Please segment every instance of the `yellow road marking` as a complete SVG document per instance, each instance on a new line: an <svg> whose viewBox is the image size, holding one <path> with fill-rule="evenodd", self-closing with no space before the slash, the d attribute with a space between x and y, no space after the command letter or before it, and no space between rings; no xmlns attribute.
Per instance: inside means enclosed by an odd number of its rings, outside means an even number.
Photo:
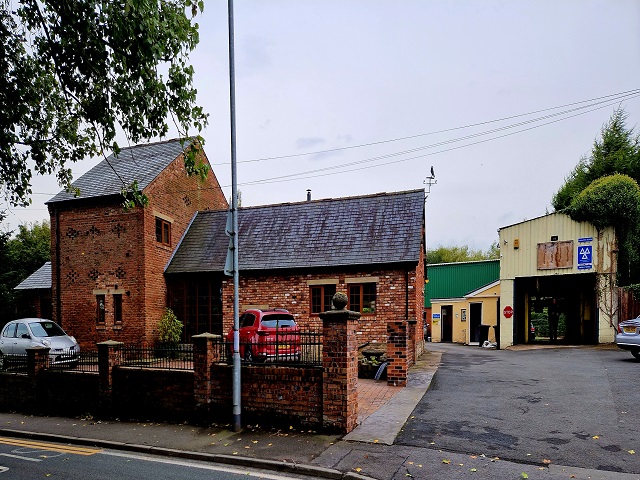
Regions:
<svg viewBox="0 0 640 480"><path fill-rule="evenodd" d="M71 446L63 446L54 444L17 439L13 438L0 437L0 444L31 448L38 450L44 450L79 455L88 456L93 455L102 451L102 449L77 447Z"/></svg>

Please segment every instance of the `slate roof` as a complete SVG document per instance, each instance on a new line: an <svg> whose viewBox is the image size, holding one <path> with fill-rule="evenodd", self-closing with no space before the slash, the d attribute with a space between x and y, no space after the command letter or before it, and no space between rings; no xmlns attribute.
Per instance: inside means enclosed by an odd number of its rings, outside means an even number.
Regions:
<svg viewBox="0 0 640 480"><path fill-rule="evenodd" d="M74 194L63 190L49 200L46 204L74 200L80 200L89 198L116 195L120 194L123 185L128 186L137 179L140 190L144 190L163 170L184 151L179 139L174 139L166 141L123 148L118 156L111 155L73 182L73 186L79 188L80 196L74 198ZM184 145L188 146L189 140Z"/></svg>
<svg viewBox="0 0 640 480"><path fill-rule="evenodd" d="M424 190L411 191L363 196L244 208L239 209L239 271L284 269L419 262L424 218ZM197 214L166 269L166 273L223 272L229 241L225 233L227 211L205 211Z"/></svg>
<svg viewBox="0 0 640 480"><path fill-rule="evenodd" d="M52 279L51 262L46 262L45 264L33 273L13 289L17 290L42 289L50 289L52 285Z"/></svg>

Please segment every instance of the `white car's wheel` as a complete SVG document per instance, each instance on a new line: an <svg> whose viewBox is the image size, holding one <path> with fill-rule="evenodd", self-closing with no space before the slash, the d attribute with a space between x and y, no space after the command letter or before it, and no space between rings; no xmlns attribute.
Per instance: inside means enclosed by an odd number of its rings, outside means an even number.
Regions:
<svg viewBox="0 0 640 480"><path fill-rule="evenodd" d="M631 354L637 359L640 360L640 350L631 350Z"/></svg>

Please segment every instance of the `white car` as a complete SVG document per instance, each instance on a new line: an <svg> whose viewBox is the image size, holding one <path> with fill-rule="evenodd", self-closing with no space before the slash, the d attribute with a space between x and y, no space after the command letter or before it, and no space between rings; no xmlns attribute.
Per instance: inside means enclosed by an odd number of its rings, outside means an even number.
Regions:
<svg viewBox="0 0 640 480"><path fill-rule="evenodd" d="M8 322L2 330L0 337L0 370L4 369L7 363L15 362L26 363L26 349L33 347L50 347L49 358L50 365L67 365L74 368L79 362L80 348L75 338L67 335L61 327L51 320L36 318L25 318Z"/></svg>
<svg viewBox="0 0 640 480"><path fill-rule="evenodd" d="M618 332L616 336L616 344L621 348L630 351L635 358L640 360L640 316L636 318L624 321L619 323L617 328Z"/></svg>

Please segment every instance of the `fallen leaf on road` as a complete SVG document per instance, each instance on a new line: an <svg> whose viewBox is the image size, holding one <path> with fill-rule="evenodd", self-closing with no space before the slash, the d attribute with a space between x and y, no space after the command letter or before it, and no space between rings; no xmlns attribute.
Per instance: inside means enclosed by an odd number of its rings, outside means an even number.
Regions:
<svg viewBox="0 0 640 480"><path fill-rule="evenodd" d="M634 453L635 455L635 450L628 450L628 453L633 455Z"/></svg>
<svg viewBox="0 0 640 480"><path fill-rule="evenodd" d="M529 478L527 473L523 472L521 474L521 478L523 479L527 479Z"/></svg>
<svg viewBox="0 0 640 480"><path fill-rule="evenodd" d="M471 459L475 459L478 457L475 455L471 455L470 457Z"/></svg>
<svg viewBox="0 0 640 480"><path fill-rule="evenodd" d="M476 468L472 468L471 467L470 472L477 472L477 469Z"/></svg>
<svg viewBox="0 0 640 480"><path fill-rule="evenodd" d="M379 443L379 440L378 439L374 439L374 443Z"/></svg>
<svg viewBox="0 0 640 480"><path fill-rule="evenodd" d="M600 438L599 435L595 435L591 437L594 439L599 439Z"/></svg>
<svg viewBox="0 0 640 480"><path fill-rule="evenodd" d="M442 462L444 464L450 464L450 460L446 459L443 459Z"/></svg>
<svg viewBox="0 0 640 480"><path fill-rule="evenodd" d="M252 440L252 443L257 444L258 442L258 440Z"/></svg>
<svg viewBox="0 0 640 480"><path fill-rule="evenodd" d="M359 467L358 467L354 469L356 472L359 472L363 469Z"/></svg>
<svg viewBox="0 0 640 480"><path fill-rule="evenodd" d="M460 466L464 466L464 464L462 463L457 464Z"/></svg>
<svg viewBox="0 0 640 480"><path fill-rule="evenodd" d="M415 463L413 462L406 462L410 465L413 465Z"/></svg>
<svg viewBox="0 0 640 480"><path fill-rule="evenodd" d="M545 464L549 464L552 463L551 460L547 459L543 459L543 463Z"/></svg>

